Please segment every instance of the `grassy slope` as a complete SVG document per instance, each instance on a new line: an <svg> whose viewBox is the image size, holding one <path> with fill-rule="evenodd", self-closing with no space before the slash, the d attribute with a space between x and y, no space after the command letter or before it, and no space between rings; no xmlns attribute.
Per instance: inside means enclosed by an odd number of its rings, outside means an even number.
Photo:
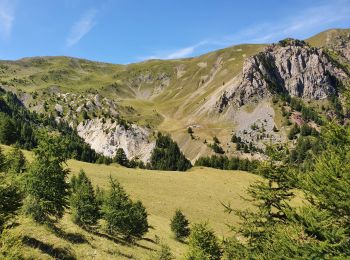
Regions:
<svg viewBox="0 0 350 260"><path fill-rule="evenodd" d="M335 39L336 36L341 35L346 35L350 33L350 29L330 29L328 30L327 30L307 39L307 42L313 46L317 47L321 47L325 46L330 42Z"/></svg>
<svg viewBox="0 0 350 260"><path fill-rule="evenodd" d="M255 54L263 49L265 45L251 44L243 44L219 50L194 58L174 60L154 60L126 65L118 65L94 62L66 57L43 57L29 58L16 61L6 61L0 62L0 82L13 87L15 89L30 93L35 91L39 92L39 97L34 100L27 96L28 104L36 104L46 100L51 107L48 111L53 111L55 103L51 98L49 89L57 88L62 92L85 93L99 93L117 102L119 106L119 112L127 119L142 125L149 125L161 131L170 133L190 159L195 159L199 154L204 155L212 152L203 143L204 139L211 140L214 135L220 136L224 140L229 140L233 126L232 122L215 121L206 117L200 118L193 113L219 87L225 82L229 81L241 71L244 58ZM160 86L161 81L156 79L163 74L169 76L169 83L159 95L151 95L153 90ZM196 131L196 135L200 140L192 140L186 132L187 127L193 124L201 125ZM130 105L134 108L133 113L125 112ZM146 81L149 75L153 78L150 82Z"/></svg>
<svg viewBox="0 0 350 260"><path fill-rule="evenodd" d="M225 213L221 202L230 202L233 207L242 209L248 207L247 202L242 199L249 184L258 179L255 175L245 172L235 171L224 171L206 168L194 168L184 173L176 172L149 171L137 169L129 169L115 165L108 166L91 164L70 160L67 165L75 175L80 169L84 169L94 184L104 188L108 188L108 179L110 174L119 180L133 199L140 199L146 207L149 214L150 225L153 227L147 235L145 240L140 241L135 245L127 245L121 240L114 242L110 239L89 233L74 225L70 220L68 212L58 226L62 229L60 235L54 234L44 227L36 224L27 218L21 217L19 226L15 228L15 232L31 238L31 242L41 246L41 249L28 246L24 247L22 251L28 257L39 259L49 258L49 254L42 252L46 250L51 254L66 248L75 254L79 259L83 258L108 259L113 258L122 259L128 256L137 259L143 259L160 247L152 241L156 241L156 236L169 245L174 253L178 257L184 253L187 245L174 241L169 227L170 219L177 208L181 208L192 223L200 221L208 221L219 236L228 235L227 223L238 224L238 219ZM32 159L32 153L26 152L27 158ZM6 151L9 147L4 147ZM78 242L73 243L74 239Z"/></svg>
<svg viewBox="0 0 350 260"><path fill-rule="evenodd" d="M213 151L203 144L204 140L210 141L215 134L224 143L228 142L235 127L232 121L210 116L199 116L196 112L199 107L212 96L215 90L235 77L242 69L244 59L262 50L267 45L259 44L243 44L219 50L194 58L171 60L153 60L127 65L118 65L95 62L67 57L45 57L29 58L16 61L0 61L0 82L4 83L27 92L39 91L39 98L31 101L36 103L46 99L50 102L50 94L41 92L53 86L59 87L62 92L87 93L99 93L117 102L119 111L125 118L142 125L149 125L158 130L170 133L188 157L193 161L200 155L208 155ZM349 29L345 30L338 29L325 31L306 40L313 46L322 46L339 34L349 33ZM157 79L161 75L166 75L169 79L169 85L164 87L159 95L152 95L154 89L160 88L162 81ZM197 125L194 129L197 140L192 140L186 130L188 126ZM50 111L52 111L56 101L52 102ZM127 112L130 105L133 109L132 113ZM277 125L281 124L277 118Z"/></svg>

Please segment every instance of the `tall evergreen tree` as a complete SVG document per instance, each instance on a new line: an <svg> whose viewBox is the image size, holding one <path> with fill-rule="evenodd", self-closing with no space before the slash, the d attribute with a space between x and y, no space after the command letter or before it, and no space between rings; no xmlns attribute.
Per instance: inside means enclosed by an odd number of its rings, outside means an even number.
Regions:
<svg viewBox="0 0 350 260"><path fill-rule="evenodd" d="M62 217L65 209L68 205L69 186L66 182L66 178L69 172L63 165L67 159L67 154L65 150L66 144L63 139L58 136L51 134L45 134L40 140L38 147L34 150L35 158L34 162L30 166L26 181L26 190L27 196L24 202L25 213L33 217L34 220L41 223L55 221Z"/></svg>
<svg viewBox="0 0 350 260"><path fill-rule="evenodd" d="M276 225L286 220L288 211L291 209L288 202L293 196L291 180L289 176L290 172L287 165L286 165L280 160L285 157L284 150L277 147L267 147L267 152L270 160L260 163L256 172L267 180L258 181L249 187L248 192L250 199L246 199L253 202L257 208L256 210L235 210L226 205L226 209L230 212L234 211L241 219L242 221L238 232L247 239L247 246L253 250L259 250L264 241L268 239L269 233L274 227Z"/></svg>
<svg viewBox="0 0 350 260"><path fill-rule="evenodd" d="M3 152L3 150L0 146L0 172L4 172L6 169L6 158Z"/></svg>
<svg viewBox="0 0 350 260"><path fill-rule="evenodd" d="M190 233L189 222L181 211L182 210L176 210L176 211L171 221L171 224L170 224L172 232L174 233L176 239L180 240L181 239L188 236Z"/></svg>
<svg viewBox="0 0 350 260"><path fill-rule="evenodd" d="M177 144L167 135L163 135L159 132L156 141L156 146L153 150L150 160L150 164L152 169L159 170L172 170L185 171L192 167L191 163L184 155L180 150Z"/></svg>
<svg viewBox="0 0 350 260"><path fill-rule="evenodd" d="M70 196L70 207L72 211L72 216L73 222L79 225L84 226L88 226L95 225L99 218L99 209L95 195L93 187L89 178L88 178L82 169L79 173L78 177L73 176L71 180L71 186L72 192Z"/></svg>
<svg viewBox="0 0 350 260"><path fill-rule="evenodd" d="M128 167L129 165L129 161L126 155L124 150L122 149L124 148L118 148L116 154L116 156L114 158L114 162L115 162L123 166Z"/></svg>
<svg viewBox="0 0 350 260"><path fill-rule="evenodd" d="M137 201L136 203L133 203L122 187L119 182L110 177L110 188L104 199L101 211L104 219L106 220L108 232L112 234L115 233L119 233L123 234L126 238L130 239L134 237L138 238L145 234L148 230L147 212L141 202Z"/></svg>
<svg viewBox="0 0 350 260"><path fill-rule="evenodd" d="M16 141L16 129L14 124L12 120L6 115L2 113L1 112L0 119L0 142L7 145L12 144Z"/></svg>
<svg viewBox="0 0 350 260"><path fill-rule="evenodd" d="M6 171L12 173L23 173L25 169L26 165L26 160L24 155L22 151L17 147L13 148L12 148L10 152L6 155Z"/></svg>
<svg viewBox="0 0 350 260"><path fill-rule="evenodd" d="M350 254L350 242L349 238L350 232L350 209L349 205L350 193L350 161L349 157L350 145L350 128L331 125L322 130L322 148L320 153L314 155L313 164L306 171L303 167L293 181L306 195L305 199L309 202L304 206L294 209L284 203L288 200L290 189L288 182L278 180L273 187L275 192L271 193L271 189L267 185L265 190L255 186L251 194L253 198L260 201L256 212L244 211L238 211L243 220L240 232L246 242L239 241L233 238L225 244L225 254L228 259L236 258L287 259L297 258L302 259L346 259ZM269 167L268 173L263 176L274 176L274 168L283 166L282 162L277 162L273 168ZM273 205L274 211L269 211L269 205ZM279 190L275 190L279 187L286 187ZM268 183L272 177L268 177ZM286 186L281 184L286 183Z"/></svg>
<svg viewBox="0 0 350 260"><path fill-rule="evenodd" d="M7 222L14 216L21 205L22 201L22 195L19 190L17 186L12 182L10 180L6 179L3 173L0 173L0 235Z"/></svg>
<svg viewBox="0 0 350 260"><path fill-rule="evenodd" d="M208 229L207 225L201 223L199 224L195 224L192 229L191 234L189 238L189 250L186 256L186 259L191 260L219 260L222 254L220 246L217 238L212 230Z"/></svg>

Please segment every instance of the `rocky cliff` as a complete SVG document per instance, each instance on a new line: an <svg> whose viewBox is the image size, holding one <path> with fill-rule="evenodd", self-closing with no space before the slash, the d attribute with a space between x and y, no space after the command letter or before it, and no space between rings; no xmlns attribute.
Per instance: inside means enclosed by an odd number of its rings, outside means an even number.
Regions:
<svg viewBox="0 0 350 260"><path fill-rule="evenodd" d="M86 120L80 123L77 127L77 131L80 137L81 137L97 152L109 157L114 157L118 148L123 148L126 154L129 159L139 159L145 162L147 162L155 145L155 142L150 141L149 136L150 134L148 130L139 126L133 124L126 127L118 124L110 120L104 121L98 118L90 120Z"/></svg>
<svg viewBox="0 0 350 260"><path fill-rule="evenodd" d="M337 93L337 87L334 79L344 80L348 77L343 70L335 65L324 50L320 48L311 47L303 41L288 39L277 44L268 46L264 51L245 60L242 72L239 76L239 80L225 89L216 104L217 111L221 112L230 104L237 106L241 106L247 103L256 101L276 93L287 93L292 96L308 99L320 100Z"/></svg>

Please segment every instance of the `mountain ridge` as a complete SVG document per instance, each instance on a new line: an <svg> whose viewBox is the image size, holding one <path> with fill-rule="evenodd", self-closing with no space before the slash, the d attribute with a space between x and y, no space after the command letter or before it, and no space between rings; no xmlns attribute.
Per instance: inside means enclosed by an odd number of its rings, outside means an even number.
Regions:
<svg viewBox="0 0 350 260"><path fill-rule="evenodd" d="M281 108L270 101L274 95L261 95L251 92L256 102L246 102L238 107L233 106L225 107L225 113L217 113L217 107L220 102L220 97L227 103L232 102L230 97L222 98L222 91L239 82L238 78L244 68L246 62L264 52L273 45L257 44L244 44L233 46L191 58L170 60L152 60L123 65L89 61L85 59L67 57L27 58L12 62L0 61L0 82L5 89L15 92L29 109L37 112L55 116L57 120L65 120L74 128L80 125L81 135L89 144L98 143L98 139L91 140L82 125L100 124L101 120L114 120L120 118L147 130L149 134L146 140L151 143L154 141L154 131L168 132L177 141L184 152L193 162L201 156L214 154L209 144L214 136L219 137L224 152L228 155L238 154L244 157L251 157L255 154L238 152L230 140L234 132L250 132L251 125L242 126L242 118L251 118L251 124L255 124L259 116L267 130L264 143L274 136L276 140L284 140L290 127L282 124L286 120L281 118ZM315 48L331 50L330 55L346 68L348 64L346 47L342 47L348 40L350 30L331 29L305 40L311 47L300 46L294 52L303 51L309 48L311 52ZM308 68L314 66L306 76L300 77L302 71L297 71L294 81L302 79L308 82L310 91L314 93L313 84L310 79L318 73L319 82L324 81L333 84L321 70L326 63L329 68L338 68L328 58L320 63L316 60L322 55L316 52L314 65L307 65ZM237 95L251 89L262 90L267 89L268 85L262 78L253 89L243 84ZM97 136L107 138L107 131L114 131L103 122ZM249 77L255 80L259 77L270 77L271 69L265 65L266 74L253 74ZM269 116L264 116L255 108L259 107L256 101L263 104ZM290 59L280 56L276 64L280 67L279 76L286 66L280 66L282 59ZM310 105L322 114L320 101ZM195 133L190 135L186 132L188 127L192 127ZM126 142L134 142L132 134L127 136ZM241 100L254 101L249 95ZM285 81L275 80L277 85L283 85ZM326 99L322 105L332 107ZM260 61L253 66L263 68ZM274 134L273 129L278 126L280 131ZM344 76L336 80L344 81L348 76ZM107 145L105 149L110 150L113 145ZM247 143L256 142L247 138ZM135 150L129 154L138 154ZM104 147L98 150L103 152ZM308 56L305 54L301 60ZM252 68L253 64L246 66Z"/></svg>

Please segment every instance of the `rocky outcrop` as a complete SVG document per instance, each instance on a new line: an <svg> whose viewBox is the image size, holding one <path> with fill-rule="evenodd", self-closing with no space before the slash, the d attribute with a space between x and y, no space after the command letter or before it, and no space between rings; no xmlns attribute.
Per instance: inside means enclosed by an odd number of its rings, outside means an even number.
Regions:
<svg viewBox="0 0 350 260"><path fill-rule="evenodd" d="M230 104L237 106L241 106L247 103L257 101L272 94L279 93L287 93L294 96L306 99L313 99L317 100L326 98L331 95L337 92L334 79L343 80L347 77L346 73L340 68L334 65L327 54L321 49L311 47L302 41L288 39L280 42L279 44L269 46L264 51L245 60L242 72L239 76L241 80L225 89L216 105L217 110L221 112Z"/></svg>
<svg viewBox="0 0 350 260"><path fill-rule="evenodd" d="M152 151L155 145L156 144L148 139L150 134L148 130L139 126L133 124L128 126L127 128L109 120L106 121L98 119L91 120L86 120L77 126L77 131L80 137L81 137L97 152L109 157L114 157L118 148L123 148L126 154L129 159L137 158L145 162L149 160Z"/></svg>

